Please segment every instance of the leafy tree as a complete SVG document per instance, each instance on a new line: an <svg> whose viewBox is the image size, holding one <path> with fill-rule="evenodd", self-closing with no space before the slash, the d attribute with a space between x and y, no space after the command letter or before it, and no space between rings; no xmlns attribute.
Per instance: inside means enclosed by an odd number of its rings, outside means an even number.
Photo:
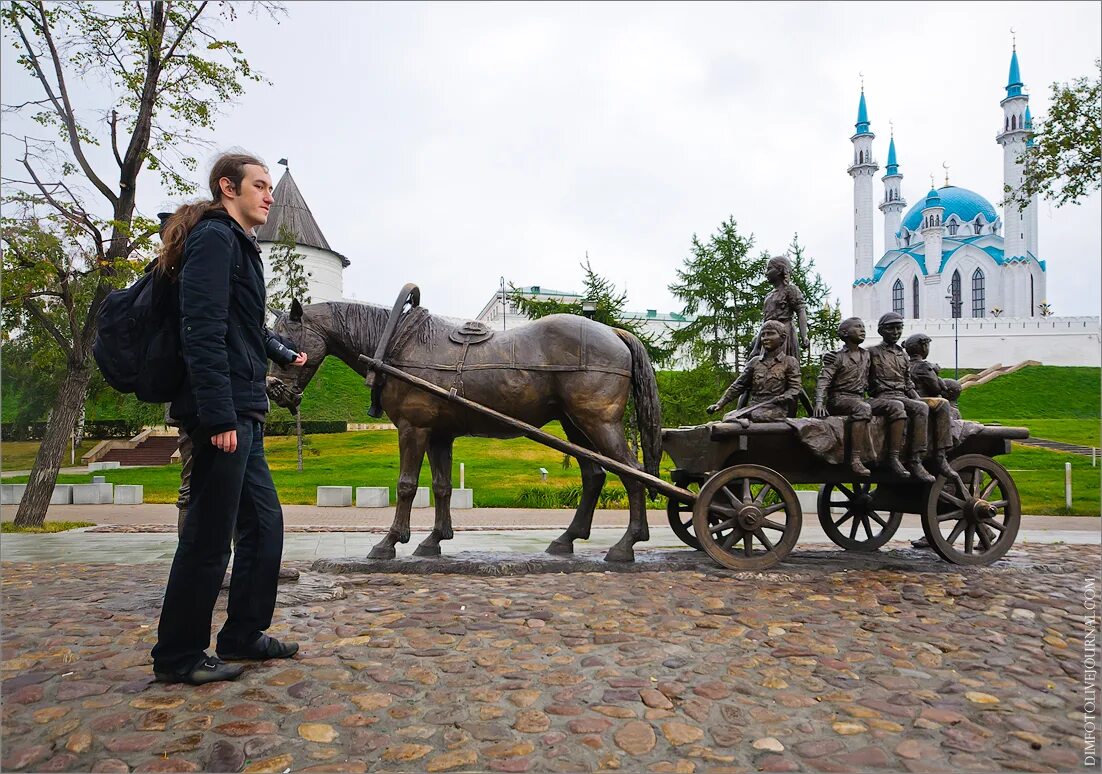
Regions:
<svg viewBox="0 0 1102 774"><path fill-rule="evenodd" d="M297 244L294 233L288 225L282 224L279 230L276 243L269 251L269 260L272 276L267 284L270 305L289 312L292 300L297 299L303 305L311 303L309 292L309 276L304 267L305 256L297 251Z"/></svg>
<svg viewBox="0 0 1102 774"><path fill-rule="evenodd" d="M1102 59L1095 59L1099 74L1093 80L1088 76L1077 78L1068 83L1051 83L1051 109L1044 120L1035 120L1032 142L1018 160L1023 164L1023 185L1016 190L1006 186L1006 203L1013 202L1024 209L1037 193L1059 206L1070 203L1077 204L1087 195L1102 188L1102 72Z"/></svg>
<svg viewBox="0 0 1102 774"><path fill-rule="evenodd" d="M66 442L80 412L92 370L90 355L98 310L109 291L129 279L131 257L150 250L157 224L137 213L136 198L142 169L155 171L169 192L186 193L194 189L185 175L197 165L183 150L201 141L199 133L211 128L220 107L244 92L244 82L260 80L235 42L215 35L215 21L233 22L237 4L159 0L100 3L75 1L48 4L42 0L9 0L0 4L0 21L39 97L19 104L3 104L5 114L27 116L47 131L47 138L5 134L22 148L20 177L3 177L6 205L20 208L18 218L4 221L4 287L5 325L41 327L65 355L65 372L58 387L49 425L36 457L15 521L19 527L39 526L43 522ZM91 76L100 81L109 96L106 105L78 105L72 85ZM93 124L85 120L90 114L103 117ZM279 6L259 4L273 13ZM96 155L95 146L111 151Z"/></svg>
<svg viewBox="0 0 1102 774"><path fill-rule="evenodd" d="M619 291L611 281L596 273L592 268L587 254L585 262L579 264L585 273L583 297L576 301L563 301L555 299L541 299L526 295L523 289L510 285L509 300L519 312L533 320L553 314L583 314L583 300L591 302L596 306L591 319L616 328L626 330L639 338L652 362L661 362L670 356L673 350L649 331L639 319L626 314L627 291Z"/></svg>
<svg viewBox="0 0 1102 774"><path fill-rule="evenodd" d="M703 242L694 233L691 244L691 253L677 272L677 281L669 286L670 292L684 304L683 313L694 318L685 326L673 332L671 339L675 347L685 346L695 360L709 363L717 373L737 370L748 351L762 317L762 300L770 288L764 274L769 255L751 256L755 236L739 234L737 223L732 216L720 224L718 231Z"/></svg>

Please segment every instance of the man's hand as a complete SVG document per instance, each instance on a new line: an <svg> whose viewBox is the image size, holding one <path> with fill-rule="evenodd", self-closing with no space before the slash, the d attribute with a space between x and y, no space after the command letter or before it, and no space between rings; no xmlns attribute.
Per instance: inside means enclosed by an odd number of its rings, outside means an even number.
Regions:
<svg viewBox="0 0 1102 774"><path fill-rule="evenodd" d="M813 413L814 418L827 418L829 415L822 402L816 402L814 406Z"/></svg>
<svg viewBox="0 0 1102 774"><path fill-rule="evenodd" d="M300 367L304 366L307 361L308 357L307 352L300 352L297 356L294 361L289 364L291 366Z"/></svg>
<svg viewBox="0 0 1102 774"><path fill-rule="evenodd" d="M710 405L705 409L708 414L713 414L720 410L721 406L717 403Z"/></svg>
<svg viewBox="0 0 1102 774"><path fill-rule="evenodd" d="M229 453L235 453L237 446L237 435L236 430L229 430L212 436L211 441L212 445L224 452Z"/></svg>
<svg viewBox="0 0 1102 774"><path fill-rule="evenodd" d="M800 346L802 350L806 351L810 349L810 341L808 335L801 335L800 338Z"/></svg>

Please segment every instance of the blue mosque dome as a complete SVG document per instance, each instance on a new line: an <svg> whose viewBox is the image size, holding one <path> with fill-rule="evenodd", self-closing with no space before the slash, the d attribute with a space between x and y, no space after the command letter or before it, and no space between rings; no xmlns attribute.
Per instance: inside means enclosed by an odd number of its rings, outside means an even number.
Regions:
<svg viewBox="0 0 1102 774"><path fill-rule="evenodd" d="M928 195L940 200L940 204L944 209L942 222L947 221L950 216L955 214L963 222L970 222L980 213L988 223L994 222L997 217L997 213L991 203L980 195L970 190L950 185L933 192ZM924 198L911 207L904 217L902 225L912 232L920 230L922 219L922 210L930 205L928 198Z"/></svg>

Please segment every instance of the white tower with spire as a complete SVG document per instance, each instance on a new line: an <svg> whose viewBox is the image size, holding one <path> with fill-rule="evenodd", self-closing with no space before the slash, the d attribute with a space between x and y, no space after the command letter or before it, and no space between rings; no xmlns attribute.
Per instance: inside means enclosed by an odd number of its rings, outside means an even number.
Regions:
<svg viewBox="0 0 1102 774"><path fill-rule="evenodd" d="M1038 198L1037 194L1033 194L1025 211L1025 221L1026 246L1029 253L1036 259L1038 255ZM1033 147L1033 128L1032 117L1028 104L1025 110L1025 126L1027 133L1026 145L1027 149Z"/></svg>
<svg viewBox="0 0 1102 774"><path fill-rule="evenodd" d="M894 132L892 132L885 174L882 179L884 186L884 199L879 206L884 218L884 241L883 246L885 251L898 247L896 235L900 228L902 213L906 206L906 202L901 193L901 183L903 176L898 172L899 166L897 162L896 150L894 142Z"/></svg>
<svg viewBox="0 0 1102 774"><path fill-rule="evenodd" d="M1028 108L1028 96L1023 93L1023 88L1015 46L1012 53L1006 96L1001 102L1004 114L1004 125L996 140L1003 148L1004 190L1016 191L1021 187L1023 179L1023 167L1019 159L1025 151L1029 133L1026 127L1026 112ZM1028 243L1026 235L1028 218L1026 212L1013 203L1007 203L1004 208L1003 220L1004 228L1004 254L1006 259L1026 257Z"/></svg>
<svg viewBox="0 0 1102 774"><path fill-rule="evenodd" d="M872 280L874 254L873 245L874 212L873 195L873 178L879 168L872 158L872 142L876 137L870 130L864 91L862 86L855 134L851 138L854 148L853 162L847 171L854 180L854 271L855 281L853 297L854 314L863 317L870 315L872 301L871 288L865 285L861 280Z"/></svg>

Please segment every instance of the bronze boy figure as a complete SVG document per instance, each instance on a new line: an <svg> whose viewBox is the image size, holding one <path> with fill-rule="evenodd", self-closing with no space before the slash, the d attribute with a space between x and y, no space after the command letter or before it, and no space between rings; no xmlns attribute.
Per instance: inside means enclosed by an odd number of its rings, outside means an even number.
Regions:
<svg viewBox="0 0 1102 774"><path fill-rule="evenodd" d="M816 385L814 416L823 419L829 415L851 416L851 444L849 465L858 476L867 476L871 473L861 460L863 456L872 456L868 425L874 410L865 398L868 381L870 354L860 346L866 335L863 322L854 316L841 322L836 335L845 343L842 349L826 357ZM910 477L898 460L903 431L902 421L895 421L890 415L897 414L899 420L905 419L902 406L894 407L885 402L880 404L876 414L889 415L893 432L889 436L888 464L894 474Z"/></svg>
<svg viewBox="0 0 1102 774"><path fill-rule="evenodd" d="M921 399L911 380L908 357L898 342L902 335L903 319L898 313L890 312L883 315L878 322L878 331L884 339L881 343L870 348L870 392L874 400L891 400L901 404L912 421L910 455L906 466L915 478L928 483L935 480L920 462L927 449L929 416L933 414L935 425L935 471L952 476L944 451L952 446L947 400L931 407Z"/></svg>
<svg viewBox="0 0 1102 774"><path fill-rule="evenodd" d="M796 358L785 353L783 349L788 332L781 322L771 319L763 325L758 336L763 352L759 355L750 359L743 372L729 387L717 402L707 407L708 414L714 413L743 393L749 393L748 407L735 412L734 418L745 418L755 422L764 422L785 419L795 408L795 401L801 389L799 364Z"/></svg>
<svg viewBox="0 0 1102 774"><path fill-rule="evenodd" d="M961 393L961 383L954 379L944 379L940 377L940 367L926 359L929 354L931 338L925 334L917 332L906 339L903 346L909 356L909 367L911 379L915 389L922 398L927 399L943 398L949 401L951 418L960 419L960 414L955 404Z"/></svg>

